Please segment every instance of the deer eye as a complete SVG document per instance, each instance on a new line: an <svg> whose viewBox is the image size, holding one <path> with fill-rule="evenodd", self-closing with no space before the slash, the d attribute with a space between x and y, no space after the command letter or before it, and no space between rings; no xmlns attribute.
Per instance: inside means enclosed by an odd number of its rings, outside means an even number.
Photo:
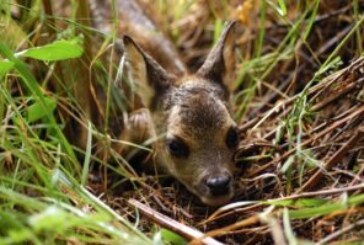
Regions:
<svg viewBox="0 0 364 245"><path fill-rule="evenodd" d="M228 131L226 138L226 143L229 148L236 148L239 143L239 136L237 128L233 127L231 127Z"/></svg>
<svg viewBox="0 0 364 245"><path fill-rule="evenodd" d="M188 147L181 139L177 138L172 138L174 139L167 139L166 141L166 145L169 152L172 156L180 158L184 158L188 157L189 153L189 149Z"/></svg>

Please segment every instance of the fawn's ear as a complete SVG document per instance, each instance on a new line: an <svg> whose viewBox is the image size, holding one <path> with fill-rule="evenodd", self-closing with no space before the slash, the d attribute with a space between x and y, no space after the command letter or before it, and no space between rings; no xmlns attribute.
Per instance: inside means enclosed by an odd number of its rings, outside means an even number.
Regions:
<svg viewBox="0 0 364 245"><path fill-rule="evenodd" d="M151 57L147 54L128 36L124 36L123 40L126 56L129 66L129 73L131 76L132 81L136 86L135 90L137 94L140 98L144 106L150 108L158 97L164 93L170 86L170 78L166 71Z"/></svg>
<svg viewBox="0 0 364 245"><path fill-rule="evenodd" d="M235 68L234 38L234 28L236 21L230 21L224 28L221 34L217 43L212 50L211 50L202 66L201 66L197 72L197 74L203 77L212 82L219 83L228 95L232 89L233 85L231 80L232 80Z"/></svg>

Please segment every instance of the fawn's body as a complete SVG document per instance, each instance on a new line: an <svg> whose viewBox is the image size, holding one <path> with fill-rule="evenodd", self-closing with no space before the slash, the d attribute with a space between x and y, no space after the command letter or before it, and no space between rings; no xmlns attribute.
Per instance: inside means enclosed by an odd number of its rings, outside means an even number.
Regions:
<svg viewBox="0 0 364 245"><path fill-rule="evenodd" d="M234 67L233 46L233 23L229 23L224 29L218 42L208 56L205 62L195 74L189 74L187 70L170 41L161 34L156 34L156 28L153 22L148 19L136 2L120 0L116 2L120 17L120 28L123 35L124 51L128 61L128 70L129 78L136 86L135 91L143 104L143 108L131 113L123 134L123 138L139 144L150 138L157 138L152 147L155 154L154 162L159 170L169 174L177 179L206 204L215 206L223 204L230 200L234 194L233 181L234 170L233 155L239 140L235 122L232 118L229 103L230 94L228 85L231 71ZM94 5L101 4L99 0L94 0ZM105 12L100 14L105 17Z"/></svg>

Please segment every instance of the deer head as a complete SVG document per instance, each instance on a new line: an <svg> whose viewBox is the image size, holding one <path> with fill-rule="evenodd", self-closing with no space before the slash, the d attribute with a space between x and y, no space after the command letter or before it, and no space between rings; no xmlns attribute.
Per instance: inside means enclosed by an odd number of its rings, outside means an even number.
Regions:
<svg viewBox="0 0 364 245"><path fill-rule="evenodd" d="M233 35L234 22L230 22L224 29L217 43L207 57L200 69L194 74L186 74L180 77L169 73L158 64L152 57L147 54L129 37L125 36L124 41L125 50L129 63L129 72L136 87L136 92L145 107L142 114L138 113L138 120L132 119L129 129L134 131L135 138L140 138L135 130L136 127L144 134L143 138L162 136L152 145L156 155L156 163L162 170L176 178L190 191L200 198L203 203L214 206L221 205L229 201L234 194L233 180L235 166L233 160L233 156L239 142L237 127L232 117L229 103L231 76L234 68Z"/></svg>

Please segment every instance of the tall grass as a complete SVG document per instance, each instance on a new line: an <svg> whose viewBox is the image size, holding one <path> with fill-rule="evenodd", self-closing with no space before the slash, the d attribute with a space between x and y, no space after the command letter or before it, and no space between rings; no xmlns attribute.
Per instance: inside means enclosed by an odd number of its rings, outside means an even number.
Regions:
<svg viewBox="0 0 364 245"><path fill-rule="evenodd" d="M51 3L47 1L35 1L29 6L18 5L12 1L1 1L1 19L5 29L1 32L3 37L0 41L0 117L1 121L0 134L0 239L1 244L29 243L38 244L50 244L74 242L105 244L150 244L151 240L130 223L114 211L96 196L86 189L91 161L102 163L100 158L92 154L93 143L92 138L98 137L107 138L107 128L104 132L96 129L94 123L90 122L93 108L90 108L92 98L89 92L88 69L84 66L89 62L87 42L79 33L89 28L72 19L64 19L63 22L69 27L65 30L58 29L54 24L58 16L47 15L42 9ZM69 132L74 133L75 138L82 137L81 130L85 131L86 144L85 151L77 147L78 139L71 139ZM23 13L18 21L13 21L11 8L19 8ZM111 107L108 100L106 118L111 117ZM78 131L67 130L72 120ZM98 59L99 71L105 70ZM77 3L73 2L71 7L77 10ZM110 81L107 96L111 97ZM80 161L80 155L84 160L83 166Z"/></svg>

